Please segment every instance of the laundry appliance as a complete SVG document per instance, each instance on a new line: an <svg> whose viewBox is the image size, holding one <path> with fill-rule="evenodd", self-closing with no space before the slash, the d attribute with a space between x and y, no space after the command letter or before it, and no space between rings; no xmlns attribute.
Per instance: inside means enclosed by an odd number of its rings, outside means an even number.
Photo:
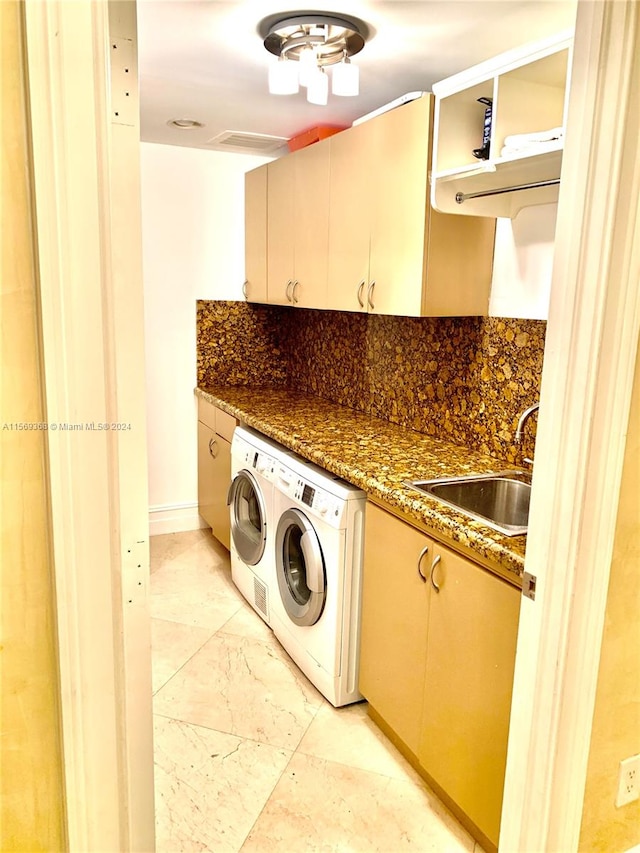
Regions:
<svg viewBox="0 0 640 853"><path fill-rule="evenodd" d="M363 699L358 690L358 676L363 547L366 496L364 492L332 474L294 455L289 455L276 466L273 497L275 576L271 597L271 626L280 643L299 667L331 703L337 707Z"/></svg>
<svg viewBox="0 0 640 853"><path fill-rule="evenodd" d="M231 480L227 500L230 510L231 541L230 546L230 556L232 579L239 590L264 621L270 624L271 614L270 603L271 591L275 583L273 503L275 474L277 463L287 455L285 448L263 435L243 426L235 428L231 448Z"/></svg>

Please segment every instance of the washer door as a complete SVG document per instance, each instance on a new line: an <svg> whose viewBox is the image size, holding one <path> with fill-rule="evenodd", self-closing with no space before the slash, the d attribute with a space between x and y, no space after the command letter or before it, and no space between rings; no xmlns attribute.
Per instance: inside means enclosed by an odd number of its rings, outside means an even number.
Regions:
<svg viewBox="0 0 640 853"><path fill-rule="evenodd" d="M262 557L264 552L267 534L266 515L264 501L259 485L250 471L243 469L237 473L231 484L228 495L227 504L231 506L230 513L231 535L238 554L242 561L248 565L256 565Z"/></svg>
<svg viewBox="0 0 640 853"><path fill-rule="evenodd" d="M276 533L276 573L281 600L290 619L298 626L310 626L318 621L324 608L326 597L326 576L322 551L318 537L312 524L303 513L296 509L288 509L280 517Z"/></svg>

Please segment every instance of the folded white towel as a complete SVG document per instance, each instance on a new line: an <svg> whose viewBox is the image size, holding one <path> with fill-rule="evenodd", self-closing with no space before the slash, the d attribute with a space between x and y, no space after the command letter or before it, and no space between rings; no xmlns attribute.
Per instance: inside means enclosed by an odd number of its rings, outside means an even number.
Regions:
<svg viewBox="0 0 640 853"><path fill-rule="evenodd" d="M506 145L501 149L500 156L502 157L517 156L521 157L530 154L539 154L547 150L556 150L560 139L553 139L542 142L531 142L525 145L513 146Z"/></svg>
<svg viewBox="0 0 640 853"><path fill-rule="evenodd" d="M503 143L505 147L516 148L529 145L532 143L541 143L559 139L563 137L563 127L556 127L548 130L522 134L515 134L506 136Z"/></svg>

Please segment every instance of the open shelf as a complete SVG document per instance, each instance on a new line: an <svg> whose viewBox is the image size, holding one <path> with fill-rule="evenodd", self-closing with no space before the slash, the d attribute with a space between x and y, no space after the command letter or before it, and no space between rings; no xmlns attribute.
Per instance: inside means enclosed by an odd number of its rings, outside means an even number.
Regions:
<svg viewBox="0 0 640 853"><path fill-rule="evenodd" d="M438 83L433 88L436 99L434 131L434 167L431 178L432 205L441 212L480 216L515 216L521 207L557 201L559 184L505 193L504 188L559 180L562 161L563 138L530 145L525 149L503 151L506 137L545 132L565 126L572 34L565 32L551 39L510 52ZM485 106L478 98L489 98L493 102L489 157L485 160L476 159L472 151L482 146ZM461 192L465 195L492 190L496 193L458 203L455 196Z"/></svg>
<svg viewBox="0 0 640 853"><path fill-rule="evenodd" d="M551 181L559 181L562 161L562 148L542 154L488 162L483 170L469 170L447 175L432 175L432 198L436 199L434 206L441 210L467 215L505 217L512 218L525 206L557 202L559 184L507 193L499 192L505 188ZM460 203L456 199L458 192L466 195L488 191L497 194L464 200Z"/></svg>

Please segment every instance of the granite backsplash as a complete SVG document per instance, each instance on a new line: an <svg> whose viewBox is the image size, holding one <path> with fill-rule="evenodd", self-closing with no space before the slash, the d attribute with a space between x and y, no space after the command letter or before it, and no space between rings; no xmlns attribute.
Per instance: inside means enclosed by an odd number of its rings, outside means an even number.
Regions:
<svg viewBox="0 0 640 853"><path fill-rule="evenodd" d="M546 326L545 321L480 317L454 318L410 318L285 308L237 302L197 302L197 340L198 384L202 387L221 385L289 386L395 423L518 464L534 453L535 417L528 420L522 445L516 445L513 439L520 412L539 398Z"/></svg>
<svg viewBox="0 0 640 853"><path fill-rule="evenodd" d="M288 384L288 353L282 345L286 309L235 301L208 301L198 300L196 322L197 348L197 382L200 387L211 385L250 385L283 386Z"/></svg>

